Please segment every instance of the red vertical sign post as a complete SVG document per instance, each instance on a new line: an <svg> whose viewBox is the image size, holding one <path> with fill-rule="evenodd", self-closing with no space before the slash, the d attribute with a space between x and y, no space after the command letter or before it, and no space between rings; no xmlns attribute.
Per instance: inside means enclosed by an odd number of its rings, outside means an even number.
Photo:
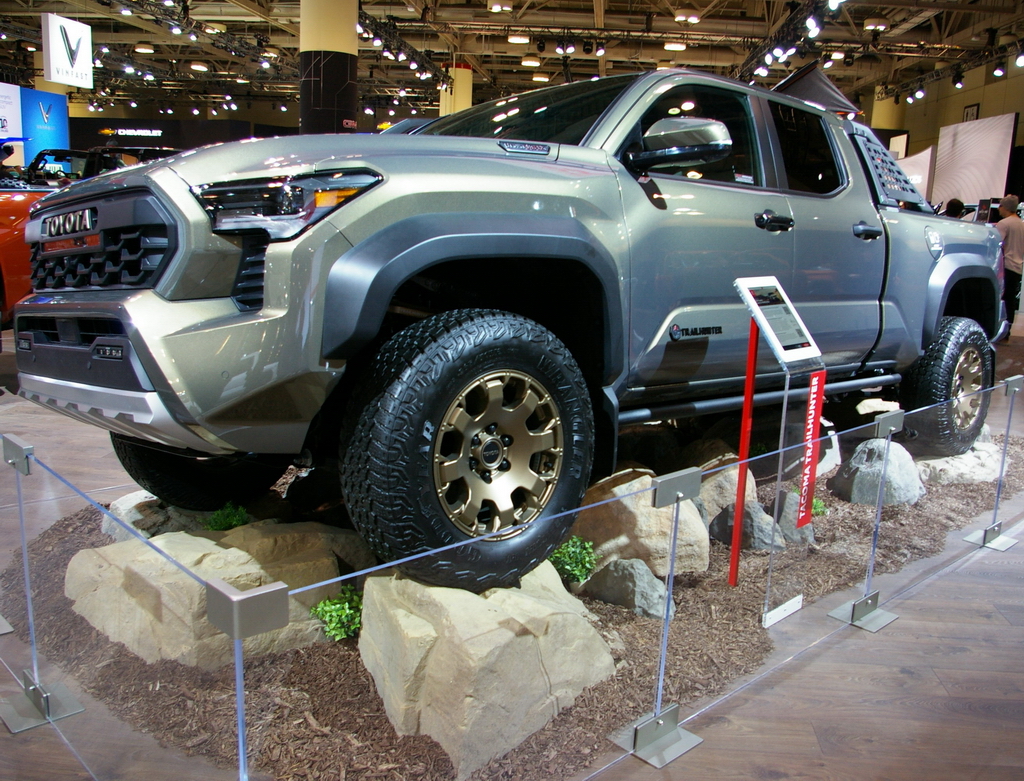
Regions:
<svg viewBox="0 0 1024 781"><path fill-rule="evenodd" d="M749 335L745 385L739 447L739 460L737 480L737 493L730 556L729 585L734 586L738 585L738 572L740 553L742 542L743 518L748 468L749 448L752 424L754 387L756 380L757 354L760 331L755 319L751 318Z"/></svg>

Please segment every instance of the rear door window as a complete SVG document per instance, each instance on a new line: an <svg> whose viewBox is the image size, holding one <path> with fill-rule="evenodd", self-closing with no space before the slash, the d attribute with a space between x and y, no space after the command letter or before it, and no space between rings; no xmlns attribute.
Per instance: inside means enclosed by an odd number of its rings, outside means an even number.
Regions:
<svg viewBox="0 0 1024 781"><path fill-rule="evenodd" d="M771 112L781 149L783 165L790 190L816 194L826 194L836 191L844 182L828 132L821 117L811 112L771 101Z"/></svg>

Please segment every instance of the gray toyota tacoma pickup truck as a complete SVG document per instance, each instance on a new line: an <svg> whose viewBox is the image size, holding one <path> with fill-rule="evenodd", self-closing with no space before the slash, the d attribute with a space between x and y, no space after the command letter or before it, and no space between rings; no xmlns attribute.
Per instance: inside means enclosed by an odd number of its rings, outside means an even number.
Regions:
<svg viewBox="0 0 1024 781"><path fill-rule="evenodd" d="M964 452L983 421L993 374L992 341L1004 331L998 233L985 226L936 217L868 129L805 102L709 75L677 70L583 81L506 98L439 119L412 135L336 135L247 140L202 148L70 186L38 202L28 227L34 292L16 308L20 393L45 406L110 430L115 452L138 483L174 505L207 510L263 492L291 465L340 464L341 485L353 522L385 562L485 535L489 538L404 565L407 572L428 582L477 590L515 583L564 539L589 481L613 468L619 426L740 407L749 317L732 285L736 277L773 275L783 284L824 354L830 393L888 385L909 409L957 399L930 412L918 439L937 452ZM766 350L757 386L763 400L777 398L784 378Z"/></svg>

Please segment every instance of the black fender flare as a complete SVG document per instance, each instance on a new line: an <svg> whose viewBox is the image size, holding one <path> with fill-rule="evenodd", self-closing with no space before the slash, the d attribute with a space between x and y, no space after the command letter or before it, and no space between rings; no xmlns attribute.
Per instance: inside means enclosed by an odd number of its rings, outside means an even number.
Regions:
<svg viewBox="0 0 1024 781"><path fill-rule="evenodd" d="M528 257L579 261L595 275L603 292L605 318L603 384L612 384L624 371L624 325L618 267L612 257L583 224L571 218L536 215L488 213L419 215L396 222L356 245L335 261L329 273L324 298L324 316L321 353L325 359L350 357L377 335L392 297L404 282L427 268L446 261L473 258Z"/></svg>
<svg viewBox="0 0 1024 781"><path fill-rule="evenodd" d="M946 309L949 294L956 284L966 279L979 279L989 282L992 293L992 301L987 304L979 301L979 309L992 312L989 316L976 318L984 330L992 337L997 333L999 324L1000 285L995 270L985 264L979 263L977 255L966 253L957 253L943 256L933 268L928 280L927 295L923 324L922 346L926 347L937 337L941 321Z"/></svg>

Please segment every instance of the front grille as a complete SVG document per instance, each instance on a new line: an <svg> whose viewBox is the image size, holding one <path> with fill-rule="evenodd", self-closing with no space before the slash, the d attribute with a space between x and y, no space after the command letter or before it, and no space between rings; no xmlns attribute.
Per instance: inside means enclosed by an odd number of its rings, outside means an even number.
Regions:
<svg viewBox="0 0 1024 781"><path fill-rule="evenodd" d="M46 316L23 315L17 318L16 331L20 333L32 332L34 344L61 344L81 346L91 346L98 338L125 335L124 324L118 320L110 318L87 317L61 318Z"/></svg>
<svg viewBox="0 0 1024 781"><path fill-rule="evenodd" d="M239 269L232 293L232 298L240 311L255 311L262 308L264 300L264 272L266 252L269 242L266 232L244 235Z"/></svg>
<svg viewBox="0 0 1024 781"><path fill-rule="evenodd" d="M95 202L76 204L76 209L91 208L96 212L96 230L50 241L44 236L42 241L32 244L31 267L31 283L34 291L152 288L176 248L176 234L172 220L153 195L145 192L133 192ZM35 219L62 213L55 210L51 213L39 214Z"/></svg>

